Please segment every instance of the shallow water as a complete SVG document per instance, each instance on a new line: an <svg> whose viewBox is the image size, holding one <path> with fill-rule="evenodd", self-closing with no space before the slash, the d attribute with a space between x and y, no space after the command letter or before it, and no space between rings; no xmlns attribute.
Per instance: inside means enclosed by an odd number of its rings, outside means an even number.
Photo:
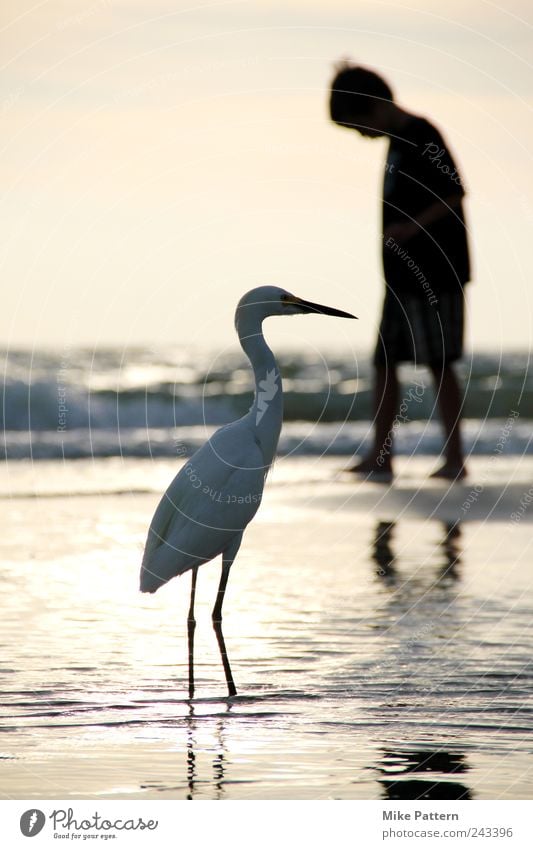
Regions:
<svg viewBox="0 0 533 849"><path fill-rule="evenodd" d="M448 516L431 520L375 497L380 487L333 482L328 464L290 463L269 484L264 504L247 534L231 574L225 604L224 632L239 695L228 701L210 617L220 570L216 563L202 567L198 576L196 653L197 699L187 700L186 621L190 576L173 581L149 598L137 593L138 569L146 529L158 496L151 493L61 496L59 492L111 490L124 478L101 460L91 466L47 466L47 480L40 486L57 496L30 498L23 485L18 498L3 499L3 559L0 578L3 599L1 681L0 791L3 798L417 798L531 798L533 787L531 771L533 672L531 668L533 593L531 574L531 523L504 520L468 521L453 527ZM158 484L171 468L136 460L127 479Z"/></svg>

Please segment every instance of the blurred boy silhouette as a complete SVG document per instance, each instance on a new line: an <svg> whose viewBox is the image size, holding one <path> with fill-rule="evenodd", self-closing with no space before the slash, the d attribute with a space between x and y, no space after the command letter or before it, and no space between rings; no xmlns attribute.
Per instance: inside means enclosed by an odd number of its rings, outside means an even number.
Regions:
<svg viewBox="0 0 533 849"><path fill-rule="evenodd" d="M379 334L374 356L375 376L374 398L375 428L373 448L361 462L349 470L376 481L392 481L392 447L393 423L398 411L399 390L397 366L401 361L427 365L432 372L445 433L445 463L431 476L454 480L462 479L466 474L460 433L462 397L452 363L462 357L464 310L463 287L470 279L469 256L462 200L465 193L456 165L439 131L425 118L415 115L396 104L390 87L378 74L365 68L342 63L331 85L330 116L336 124L356 131L366 138L388 137L390 141L384 176L382 226L382 257L386 288Z"/></svg>

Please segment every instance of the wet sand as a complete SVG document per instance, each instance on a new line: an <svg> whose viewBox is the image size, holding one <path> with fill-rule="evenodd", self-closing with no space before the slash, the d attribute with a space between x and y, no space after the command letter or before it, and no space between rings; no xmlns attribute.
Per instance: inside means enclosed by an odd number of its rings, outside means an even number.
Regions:
<svg viewBox="0 0 533 849"><path fill-rule="evenodd" d="M176 465L168 461L107 461L10 467L0 480L3 497L2 617L0 784L1 798L226 798L230 799L531 798L532 640L531 511L525 499L533 465L517 458L503 465L476 458L470 482L452 487L427 480L432 458L402 461L394 488L353 481L339 473L343 459L278 461L257 518L248 530L230 578L225 605L224 631L239 695L228 702L210 616L220 569L216 562L199 570L197 613L197 700L187 702L186 616L190 583L188 574L147 598L137 591L140 554L153 507Z"/></svg>

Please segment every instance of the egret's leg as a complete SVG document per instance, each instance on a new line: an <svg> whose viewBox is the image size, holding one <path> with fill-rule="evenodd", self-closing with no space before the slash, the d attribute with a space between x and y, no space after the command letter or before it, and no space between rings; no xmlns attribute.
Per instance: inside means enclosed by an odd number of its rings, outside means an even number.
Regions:
<svg viewBox="0 0 533 849"><path fill-rule="evenodd" d="M227 560L223 555L222 572L215 605L212 614L213 625L219 647L228 689L229 696L235 696L237 692L234 682L226 649L225 643L222 631L222 606L226 587L233 558Z"/></svg>
<svg viewBox="0 0 533 849"><path fill-rule="evenodd" d="M189 684L189 698L192 699L194 695L194 636L196 624L194 616L194 606L196 587L196 583L198 567L194 567L192 571L191 593L190 604L187 623L188 627L188 662Z"/></svg>

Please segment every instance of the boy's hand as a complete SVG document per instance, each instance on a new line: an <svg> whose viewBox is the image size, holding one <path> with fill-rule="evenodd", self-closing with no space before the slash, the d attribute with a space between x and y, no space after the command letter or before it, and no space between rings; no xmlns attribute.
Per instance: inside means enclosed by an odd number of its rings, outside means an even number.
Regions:
<svg viewBox="0 0 533 849"><path fill-rule="evenodd" d="M395 243L400 245L408 241L418 233L419 229L417 224L407 221L401 221L390 224L384 231L383 236L384 241L391 240L391 247Z"/></svg>
<svg viewBox="0 0 533 849"><path fill-rule="evenodd" d="M456 193L432 204L424 210L418 213L416 222L408 221L400 221L394 222L387 227L383 234L384 241L391 240L388 247L392 247L396 244L400 245L408 241L416 235L419 231L431 226L432 224L449 215L456 215L455 210L461 206L463 193Z"/></svg>

